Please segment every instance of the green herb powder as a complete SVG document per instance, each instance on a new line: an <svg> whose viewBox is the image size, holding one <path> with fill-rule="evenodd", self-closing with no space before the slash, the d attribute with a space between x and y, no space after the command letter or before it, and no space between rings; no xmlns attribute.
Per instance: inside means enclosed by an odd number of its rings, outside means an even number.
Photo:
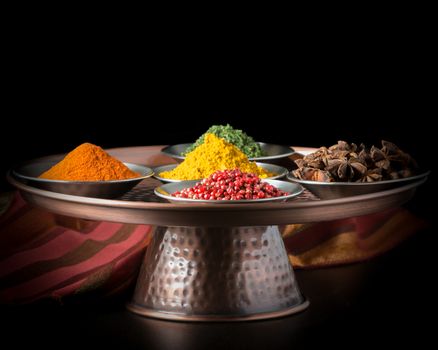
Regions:
<svg viewBox="0 0 438 350"><path fill-rule="evenodd" d="M249 136L241 130L235 129L230 125L228 124L226 125L214 125L209 128L204 134L197 139L195 143L190 146L182 155L185 155L193 150L200 145L204 143L205 134L210 133L215 135L218 137L223 139L239 148L247 157L251 158L263 156L264 154L259 144L256 143L253 138Z"/></svg>

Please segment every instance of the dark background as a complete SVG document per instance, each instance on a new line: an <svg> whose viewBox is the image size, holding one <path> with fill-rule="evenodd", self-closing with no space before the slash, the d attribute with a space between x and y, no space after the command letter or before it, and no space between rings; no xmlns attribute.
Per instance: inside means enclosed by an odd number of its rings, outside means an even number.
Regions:
<svg viewBox="0 0 438 350"><path fill-rule="evenodd" d="M371 22L361 23L360 19L346 19L342 23L334 22L324 27L299 26L279 20L271 27L252 25L245 30L222 23L215 28L215 21L198 28L186 27L169 32L166 28L136 32L133 24L124 31L113 30L111 26L86 30L79 24L65 28L61 23L51 26L42 22L32 28L29 24L16 25L7 32L4 45L2 125L0 138L3 174L14 162L50 154L67 152L86 140L106 148L136 145L171 144L193 141L211 125L228 122L252 135L258 141L308 146L330 145L341 139L357 143L378 144L382 138L392 141L413 155L426 168L432 168L434 131L429 120L436 115L433 90L436 79L433 68L435 59L430 20L408 20L392 13L391 22L379 15Z"/></svg>
<svg viewBox="0 0 438 350"><path fill-rule="evenodd" d="M317 71L298 81L286 76L280 80L278 74L266 77L249 74L232 77L214 72L205 76L208 83L187 76L167 75L132 86L129 79L111 79L100 71L63 72L61 76L55 78L52 69L43 74L26 71L19 74L21 78L7 102L9 108L4 111L2 146L2 172L16 162L50 154L67 152L86 140L106 148L158 144L163 145L193 141L211 125L229 123L245 131L259 141L291 145L312 146L331 145L341 139L351 142L379 145L382 139L392 141L414 156L424 168L432 167L432 154L435 131L431 125L430 92L418 78L408 76L400 71L402 64L395 62L390 66L361 68L349 77L346 73L351 67L346 66L344 71L313 79L318 75Z"/></svg>
<svg viewBox="0 0 438 350"><path fill-rule="evenodd" d="M171 144L193 141L212 124L228 122L252 135L258 141L308 146L330 145L341 139L352 142L379 143L381 139L391 140L410 153L426 168L432 168L434 131L429 121L436 113L434 86L436 81L433 24L423 9L421 17L415 11L398 7L388 12L383 8L364 19L357 13L337 19L329 17L301 23L295 17L279 18L272 23L267 19L245 16L247 23L236 13L227 15L227 21L205 16L197 26L188 20L181 26L132 21L125 28L115 24L112 19L103 17L78 23L62 17L34 22L24 14L6 29L3 45L1 132L0 136L1 174L16 162L44 155L69 151L86 140L106 148L136 145ZM168 21L180 22L169 14ZM8 188L2 180L0 189Z"/></svg>

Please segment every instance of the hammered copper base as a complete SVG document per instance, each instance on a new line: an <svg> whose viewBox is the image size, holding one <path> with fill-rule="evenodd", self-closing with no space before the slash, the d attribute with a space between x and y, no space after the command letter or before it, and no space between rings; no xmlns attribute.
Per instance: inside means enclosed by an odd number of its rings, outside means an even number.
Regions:
<svg viewBox="0 0 438 350"><path fill-rule="evenodd" d="M191 321L235 321L265 319L288 315L305 309L308 305L300 292L279 231L277 226L265 226L261 227L232 227L228 228L186 227L158 227L143 261L132 303L127 307L132 311L142 315L170 320Z"/></svg>
<svg viewBox="0 0 438 350"><path fill-rule="evenodd" d="M188 315L171 313L149 310L131 303L127 305L127 309L142 316L172 321L195 322L234 322L251 321L271 319L288 316L303 311L309 306L309 300L304 300L302 304L274 312L259 313L243 316L215 315Z"/></svg>

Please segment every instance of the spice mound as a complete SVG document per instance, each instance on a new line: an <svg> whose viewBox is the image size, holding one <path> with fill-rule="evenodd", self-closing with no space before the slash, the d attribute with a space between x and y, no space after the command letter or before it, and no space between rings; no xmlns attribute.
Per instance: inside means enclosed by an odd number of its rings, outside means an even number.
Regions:
<svg viewBox="0 0 438 350"><path fill-rule="evenodd" d="M205 138L206 134L213 134L218 137L224 139L228 142L234 145L242 151L246 156L251 158L263 156L264 154L259 144L254 141L254 139L241 130L237 129L234 129L231 125L227 124L228 125L214 125L209 128L205 133L198 138L196 142L189 147L182 155L186 155L191 152L197 147L204 143Z"/></svg>
<svg viewBox="0 0 438 350"><path fill-rule="evenodd" d="M260 177L265 178L275 175L257 166L255 162L250 162L244 153L240 151L237 147L218 137L212 134L205 135L204 143L199 146L187 155L184 161L173 170L160 173L159 176L163 178L179 180L196 180L206 178L217 170L233 169L237 168L244 172L254 173Z"/></svg>
<svg viewBox="0 0 438 350"><path fill-rule="evenodd" d="M363 143L359 146L342 141L328 148L322 147L315 152L295 161L299 168L293 171L293 175L299 179L324 182L371 182L404 178L412 176L417 172L418 166L414 159L408 154L399 149L396 145L390 142L381 140L382 147L380 148L373 146L369 149Z"/></svg>
<svg viewBox="0 0 438 350"><path fill-rule="evenodd" d="M238 169L231 170L217 171L205 179L198 183L193 187L184 189L170 194L175 197L192 199L213 200L250 200L277 197L288 195L290 193L277 189L276 187L264 182L255 174L242 172Z"/></svg>
<svg viewBox="0 0 438 350"><path fill-rule="evenodd" d="M141 175L132 171L121 162L108 154L101 147L88 143L82 144L66 155L64 159L39 176L40 178L54 180L81 181L97 181L120 180L138 177Z"/></svg>

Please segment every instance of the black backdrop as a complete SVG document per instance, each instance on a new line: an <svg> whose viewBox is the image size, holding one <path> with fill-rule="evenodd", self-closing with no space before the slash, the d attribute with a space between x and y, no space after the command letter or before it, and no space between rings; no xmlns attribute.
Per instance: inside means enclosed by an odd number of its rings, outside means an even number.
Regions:
<svg viewBox="0 0 438 350"><path fill-rule="evenodd" d="M334 143L339 139L356 142L377 143L383 138L393 141L411 153L427 168L433 155L434 131L427 119L436 115L433 90L435 61L431 21L396 15L396 8L385 16L382 9L363 23L359 17L345 17L339 22L327 16L328 25L279 20L271 27L257 20L243 31L229 23L217 23L210 17L202 27L191 27L188 22L177 30L162 25L132 32L120 29L112 30L112 25L86 28L76 24L63 28L62 21L53 26L40 21L36 26L30 26L31 21L11 27L5 36L2 72L3 84L0 143L2 175L14 162L52 153L67 152L85 140L106 147L178 143L192 141L212 124L228 122L246 131L260 141L298 145L320 146ZM1 189L7 188L2 178Z"/></svg>
<svg viewBox="0 0 438 350"><path fill-rule="evenodd" d="M292 145L315 146L330 145L341 139L355 143L379 144L381 139L393 141L418 159L422 166L432 168L435 132L430 122L431 114L427 100L430 93L415 81L397 82L390 84L368 84L364 86L359 82L346 86L327 86L311 89L289 89L285 86L275 86L273 81L246 82L240 85L222 81L198 87L169 84L169 90L154 89L153 83L145 89L126 86L127 81L119 81L108 84L90 85L86 84L70 86L70 80L56 85L21 87L11 96L10 107L4 114L1 143L2 169L3 174L14 162L50 154L67 152L86 140L106 148L141 145L172 144L193 141L212 124L227 123L242 129L259 141ZM3 180L2 188L7 187Z"/></svg>

